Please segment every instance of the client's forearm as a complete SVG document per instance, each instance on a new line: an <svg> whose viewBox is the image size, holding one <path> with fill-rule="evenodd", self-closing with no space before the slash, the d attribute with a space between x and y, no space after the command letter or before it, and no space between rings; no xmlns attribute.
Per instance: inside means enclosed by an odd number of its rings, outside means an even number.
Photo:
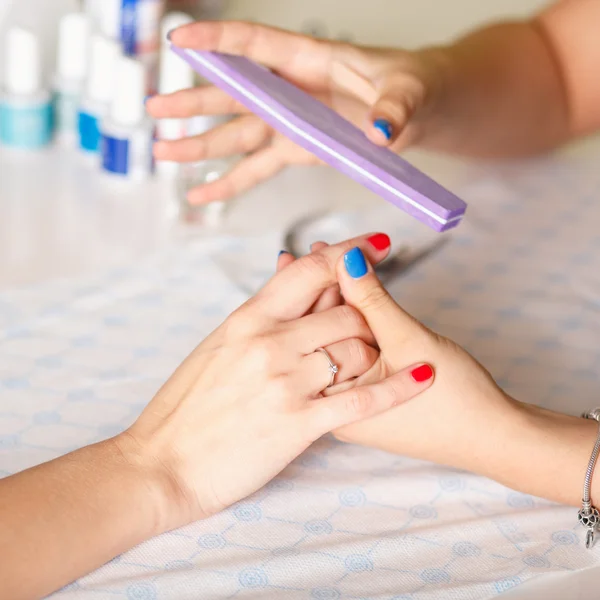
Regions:
<svg viewBox="0 0 600 600"><path fill-rule="evenodd" d="M473 472L495 480L515 490L575 506L580 506L585 473L598 432L598 422L553 412L517 402L503 395L498 395L493 398L485 398L485 403L469 402L446 412L446 407L429 405L425 398L391 410L379 417L350 426L337 433L340 439ZM600 504L600 470L593 480L592 499Z"/></svg>
<svg viewBox="0 0 600 600"><path fill-rule="evenodd" d="M585 474L598 433L598 425L596 421L575 417L550 411L526 404L519 404L512 420L511 435L497 440L496 461L487 469L481 469L486 475L514 489L574 506L580 506ZM600 503L600 474L592 479L592 499Z"/></svg>
<svg viewBox="0 0 600 600"><path fill-rule="evenodd" d="M143 474L125 457L118 443L108 440L76 451L52 461L0 480L0 596L13 600L39 598L100 566L118 554L162 531L168 526L163 517L160 489L152 479L152 473Z"/></svg>

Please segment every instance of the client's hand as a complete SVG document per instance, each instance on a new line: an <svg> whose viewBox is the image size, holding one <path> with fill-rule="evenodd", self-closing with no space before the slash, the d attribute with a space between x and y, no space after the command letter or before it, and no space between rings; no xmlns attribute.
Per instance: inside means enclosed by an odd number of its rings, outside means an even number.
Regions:
<svg viewBox="0 0 600 600"><path fill-rule="evenodd" d="M489 435L490 429L502 427L504 418L512 402L496 384L487 371L465 351L452 341L434 333L402 310L383 287L360 249L356 248L347 253L338 265L338 277L341 293L347 305L357 308L364 317L375 337L380 353L377 364L360 379L361 383L373 381L374 376L389 377L417 359L434 365L436 370L436 385L412 404L382 417L370 419L338 430L337 435L340 439L371 445L419 458L460 467L467 468L473 449L482 435Z"/></svg>
<svg viewBox="0 0 600 600"><path fill-rule="evenodd" d="M354 382L363 385L391 377L408 364L418 360L435 366L437 383L413 401L379 415L340 428L335 433L338 438L475 472L489 477L520 491L574 505L580 504L581 484L597 433L597 422L552 412L516 401L501 390L482 366L455 343L432 332L403 311L383 288L361 250L357 248L348 252L337 266L338 288L335 284L322 294L311 310L328 310L342 302L359 309L373 333L380 353L374 365ZM295 261L291 255L281 255L278 266L285 271ZM592 499L600 497L600 482L592 491ZM426 365L422 370L423 377L429 374ZM320 248L325 244L319 243L313 247Z"/></svg>
<svg viewBox="0 0 600 600"><path fill-rule="evenodd" d="M371 333L358 311L349 306L337 306L321 312L304 316L330 283L337 259L347 250L358 242L374 262L384 257L388 250L378 250L364 238L329 247L295 262L272 279L261 292L232 315L189 356L120 441L125 453L147 472L155 472L159 481L167 484L169 526L177 526L215 513L258 489L278 473L314 441L327 432L383 411L410 398L430 385L432 378L417 381L410 375L418 366L409 361L385 382L353 390L354 381L378 361ZM337 393L326 398L320 396L331 380L328 358L318 348L325 348L339 369L335 377Z"/></svg>
<svg viewBox="0 0 600 600"><path fill-rule="evenodd" d="M491 439L490 432L510 436L509 423L513 422L517 404L497 386L487 371L465 351L453 342L434 333L403 311L385 290L361 250L357 248L347 253L337 266L337 283L329 287L310 308L310 313L325 311L344 304L358 309L367 322L375 338L375 346L380 352L372 367L357 379L355 385L369 384L386 379L418 360L435 366L437 384L409 404L372 418L359 421L341 428L334 432L339 439L452 466L488 473L485 462L492 450L486 442ZM284 253L278 257L277 270L284 271L296 262L292 254ZM389 238L379 233L377 246L389 246ZM327 247L324 242L316 242L310 249L315 252ZM429 375L425 366L423 376Z"/></svg>
<svg viewBox="0 0 600 600"><path fill-rule="evenodd" d="M357 379L356 384L369 384L392 376L416 360L436 365L436 385L408 406L341 428L334 433L339 439L463 468L472 467L469 460L475 439L490 427L489 419L506 413L512 402L497 386L487 371L459 346L429 330L401 309L382 286L361 250L357 248L347 253L337 266L338 284L329 287L310 308L310 312L327 311L339 305L353 306L360 311L369 325L380 353L373 365ZM296 261L291 254L285 253L279 256L276 270L283 271ZM310 248L315 253L327 247L325 242L317 242ZM380 233L377 245L387 247L390 239ZM493 426L500 426L497 420Z"/></svg>
<svg viewBox="0 0 600 600"><path fill-rule="evenodd" d="M516 401L501 390L486 370L463 349L450 340L435 334L404 312L383 288L359 248L348 252L338 266L338 279L345 302L361 312L374 335L380 351L377 363L357 381L362 384L373 381L382 373L389 377L416 360L435 365L436 384L414 401L383 414L341 428L336 432L339 438L471 471L491 478L517 490L557 501L576 505L580 502L581 484L597 432L597 423L548 411ZM598 498L599 484L591 495Z"/></svg>
<svg viewBox="0 0 600 600"><path fill-rule="evenodd" d="M499 388L486 370L464 350L452 341L435 334L401 309L381 284L361 249L355 248L347 253L337 266L338 284L329 287L310 308L311 312L326 311L343 304L357 308L369 325L380 353L370 369L357 379L356 385L369 384L392 376L417 360L434 365L436 370L436 385L405 407L389 411L384 415L354 423L336 431L335 435L340 439L463 468L474 468L470 461L474 444L492 427L498 428L515 403ZM285 272L296 260L286 252L278 257L277 270ZM389 246L389 238L380 233L377 237L377 246L384 247ZM317 242L310 247L312 251L322 251L328 246L323 242Z"/></svg>

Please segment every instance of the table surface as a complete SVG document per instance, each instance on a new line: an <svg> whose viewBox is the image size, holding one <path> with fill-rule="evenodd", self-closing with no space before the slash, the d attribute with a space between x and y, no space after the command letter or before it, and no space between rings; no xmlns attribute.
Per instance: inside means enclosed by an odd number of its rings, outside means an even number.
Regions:
<svg viewBox="0 0 600 600"><path fill-rule="evenodd" d="M353 226L374 223L393 228L397 237L415 233L405 218L394 222L369 193L326 168L292 170L234 203L220 231L183 227L176 219L171 184L162 180L136 185L101 176L79 156L56 148L33 156L0 150L0 295L0 352L7 360L0 370L0 409L14 398L33 398L31 412L4 412L0 418L0 470L6 475L127 425L149 393L194 343L247 295L235 285L239 271L229 272L224 265L249 264L258 282L265 278L287 228L302 217L328 210L376 208L371 219L356 216ZM600 144L593 140L567 151L563 157L521 165L476 166L415 153L413 161L470 201L468 221L452 235L449 249L390 287L408 310L473 351L511 393L555 409L573 413L588 407L597 390L599 357L597 309L600 304L598 236L600 179L595 173ZM510 519L512 529L502 531L520 553L530 545L535 549L523 571L507 569L504 578L496 573L494 592L513 598L592 598L599 556L597 551L547 560L561 545L580 544L563 531L572 520L572 511L519 496L478 478L475 486L489 495L490 519ZM88 401L89 381L122 390L128 404L125 412L115 404L99 425L85 422L100 412L78 413L77 428L67 432L63 411ZM294 466L269 492L283 489L298 477L314 487L320 455L314 454ZM536 540L536 527L524 522L541 512L551 521L554 543L547 547ZM356 451L325 445L322 452L338 458L337 467L355 474ZM411 483L412 462L393 463L376 453L366 453L373 464L398 469L401 484ZM204 312L184 335L179 320L162 315L176 310L190 317L197 308L188 300L200 297ZM64 597L81 598L95 580L93 576L63 592ZM130 315L146 306L157 330L150 333L148 320L129 324ZM153 355L154 336L169 332L164 355ZM444 583L445 569L427 572L434 585ZM470 590L457 587L454 598L485 597ZM267 497L264 509L272 519L280 507ZM457 524L447 515L448 542L455 539ZM405 598L445 598L426 590ZM118 364L133 353L137 359L124 371ZM361 493L374 494L373 484L361 481ZM90 369L100 356L105 362L101 373ZM155 379L142 380L144 369L156 369ZM395 486L395 474L386 473L387 486ZM252 585L243 587L243 597L251 597ZM435 477L454 477L441 468ZM416 239L430 238L418 227ZM75 375L70 352L77 354ZM428 504L420 518L433 514ZM174 287L165 297L165 282Z"/></svg>

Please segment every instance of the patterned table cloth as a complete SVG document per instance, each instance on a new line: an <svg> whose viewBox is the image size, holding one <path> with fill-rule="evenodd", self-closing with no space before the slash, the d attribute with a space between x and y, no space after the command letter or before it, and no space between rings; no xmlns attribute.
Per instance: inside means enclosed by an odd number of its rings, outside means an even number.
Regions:
<svg viewBox="0 0 600 600"><path fill-rule="evenodd" d="M588 568L600 564L600 547L586 552L574 510L515 492L478 476L323 438L260 492L217 516L148 541L53 595L60 600L109 598L135 600L239 598L248 599L333 600L340 598L400 600L489 599L543 574ZM0 294L0 476L5 476L109 436L129 425L184 356L237 306L271 273L284 232L267 236L234 239L225 237L176 243L147 261L82 280L53 282ZM597 404L600 358L600 150L524 164L472 169L468 184L456 191L469 202L468 216L442 250L393 283L390 289L401 304L425 323L462 344L487 366L503 387L517 398L574 414ZM375 201L370 212L337 216L332 238L370 229L389 231L394 239L425 245L433 235L394 209Z"/></svg>

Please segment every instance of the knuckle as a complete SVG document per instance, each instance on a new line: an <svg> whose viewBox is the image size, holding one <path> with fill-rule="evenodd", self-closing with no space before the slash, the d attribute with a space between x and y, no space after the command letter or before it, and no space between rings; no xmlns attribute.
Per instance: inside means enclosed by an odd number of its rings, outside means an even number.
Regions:
<svg viewBox="0 0 600 600"><path fill-rule="evenodd" d="M393 382L388 382L385 386L385 393L388 401L388 405L392 407L396 406L404 402L405 398L401 393L397 385Z"/></svg>
<svg viewBox="0 0 600 600"><path fill-rule="evenodd" d="M319 56L330 55L332 43L329 39L326 40L310 36L302 35L298 41L300 42L298 48L303 54L306 53L306 56Z"/></svg>
<svg viewBox="0 0 600 600"><path fill-rule="evenodd" d="M270 336L261 336L253 339L248 351L251 362L256 369L265 372L270 372L274 370L274 367L281 353L281 349L277 340Z"/></svg>
<svg viewBox="0 0 600 600"><path fill-rule="evenodd" d="M245 130L239 133L237 145L240 153L243 154L247 154L251 152L256 149L257 142L256 141L256 137L253 131Z"/></svg>
<svg viewBox="0 0 600 600"><path fill-rule="evenodd" d="M332 272L332 268L326 256L320 252L316 252L307 255L301 258L297 261L298 269L308 274L320 276L327 275Z"/></svg>
<svg viewBox="0 0 600 600"><path fill-rule="evenodd" d="M268 385L269 389L269 396L272 400L275 406L284 406L290 404L294 398L294 386L291 377L288 375L280 375L282 376L275 377L271 379Z"/></svg>
<svg viewBox="0 0 600 600"><path fill-rule="evenodd" d="M431 342L439 347L443 350L455 353L459 353L459 347L451 340L435 332L430 332Z"/></svg>
<svg viewBox="0 0 600 600"><path fill-rule="evenodd" d="M360 312L351 306L347 305L342 305L336 309L338 317L344 326L353 331L362 330L365 326L365 321Z"/></svg>
<svg viewBox="0 0 600 600"><path fill-rule="evenodd" d="M354 338L348 341L348 350L351 364L355 367L362 371L368 369L372 363L369 353L367 344L364 341Z"/></svg>
<svg viewBox="0 0 600 600"><path fill-rule="evenodd" d="M333 246L338 253L338 257L342 256L354 248L360 245L355 238L352 238L338 243Z"/></svg>
<svg viewBox="0 0 600 600"><path fill-rule="evenodd" d="M367 290L364 295L362 305L371 310L378 310L383 308L388 305L391 299L385 289L379 285L376 285Z"/></svg>
<svg viewBox="0 0 600 600"><path fill-rule="evenodd" d="M220 29L219 44L216 48L223 52L239 53L243 55L251 56L252 46L255 40L255 28L253 24L247 23L240 21L234 21L227 24L227 26L222 25Z"/></svg>
<svg viewBox="0 0 600 600"><path fill-rule="evenodd" d="M268 133L268 126L260 119L254 119L251 117L246 117L244 118L238 118L238 125L241 125L238 130L239 142L239 148L242 153L248 153L256 149L257 145L265 138Z"/></svg>
<svg viewBox="0 0 600 600"><path fill-rule="evenodd" d="M252 318L247 309L249 302L244 305L233 312L225 321L222 325L226 340L237 340L249 337L256 327L256 319Z"/></svg>
<svg viewBox="0 0 600 600"><path fill-rule="evenodd" d="M347 409L350 414L359 418L368 414L372 403L372 393L364 389L362 390L354 390L349 396L347 402Z"/></svg>

